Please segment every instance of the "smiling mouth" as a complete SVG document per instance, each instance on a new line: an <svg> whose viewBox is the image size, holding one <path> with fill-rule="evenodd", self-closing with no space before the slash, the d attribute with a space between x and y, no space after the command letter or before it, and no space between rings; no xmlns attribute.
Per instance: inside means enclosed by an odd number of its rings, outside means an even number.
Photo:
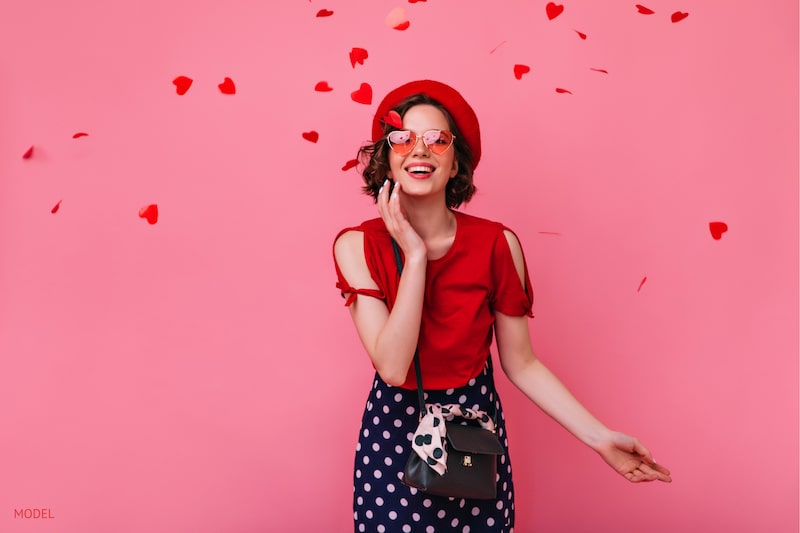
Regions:
<svg viewBox="0 0 800 533"><path fill-rule="evenodd" d="M408 167L407 166L406 170L409 174L413 176L420 177L426 176L431 174L434 172L435 168L429 166L423 165L412 165Z"/></svg>

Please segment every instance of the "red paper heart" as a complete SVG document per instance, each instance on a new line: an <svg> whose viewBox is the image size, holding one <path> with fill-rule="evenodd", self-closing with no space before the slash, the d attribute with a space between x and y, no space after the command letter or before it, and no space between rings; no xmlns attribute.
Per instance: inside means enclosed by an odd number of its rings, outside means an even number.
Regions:
<svg viewBox="0 0 800 533"><path fill-rule="evenodd" d="M596 72L600 72L603 73L608 74L608 71L604 69L592 68L589 69Z"/></svg>
<svg viewBox="0 0 800 533"><path fill-rule="evenodd" d="M579 31L575 30L575 31L582 40L586 40L587 39L587 35Z"/></svg>
<svg viewBox="0 0 800 533"><path fill-rule="evenodd" d="M712 236L714 240L721 240L722 234L728 231L728 226L725 222L714 221L709 223L709 228Z"/></svg>
<svg viewBox="0 0 800 533"><path fill-rule="evenodd" d="M676 23L686 18L690 14L677 11L671 15L671 22Z"/></svg>
<svg viewBox="0 0 800 533"><path fill-rule="evenodd" d="M155 224L158 219L158 206L155 204L151 204L145 207L139 209L139 217L147 220L149 224Z"/></svg>
<svg viewBox="0 0 800 533"><path fill-rule="evenodd" d="M75 133L72 137L74 139L80 138L81 137L88 136L88 133L80 132L79 133Z"/></svg>
<svg viewBox="0 0 800 533"><path fill-rule="evenodd" d="M357 166L359 160L355 159L350 159L352 160L347 161L343 167L341 169L342 171L346 171Z"/></svg>
<svg viewBox="0 0 800 533"><path fill-rule="evenodd" d="M409 4L410 3L414 4L412 3L422 2L426 2L426 0L409 0Z"/></svg>
<svg viewBox="0 0 800 533"><path fill-rule="evenodd" d="M647 277L645 275L641 281L637 289L637 293L640 292L640 291L642 287L645 283L647 281Z"/></svg>
<svg viewBox="0 0 800 533"><path fill-rule="evenodd" d="M554 90L558 93L563 94L573 94L569 90L561 88L557 88Z"/></svg>
<svg viewBox="0 0 800 533"><path fill-rule="evenodd" d="M546 6L546 11L548 19L552 20L560 15L564 10L564 5L558 5L550 1Z"/></svg>
<svg viewBox="0 0 800 533"><path fill-rule="evenodd" d="M319 136L318 132L312 130L312 131L302 133L302 137L307 140L313 143L317 142L319 138Z"/></svg>
<svg viewBox="0 0 800 533"><path fill-rule="evenodd" d="M322 9L317 12L316 17L327 17L333 15L333 11L331 11L326 9Z"/></svg>
<svg viewBox="0 0 800 533"><path fill-rule="evenodd" d="M231 95L236 93L236 88L234 83L231 78L225 76L223 83L218 85L220 91L224 94L231 94Z"/></svg>
<svg viewBox="0 0 800 533"><path fill-rule="evenodd" d="M654 11L642 5L637 4L635 7L636 7L639 13L648 15L656 13Z"/></svg>
<svg viewBox="0 0 800 533"><path fill-rule="evenodd" d="M515 78L518 80L520 80L524 74L530 72L530 67L526 65L520 64L515 64L513 69Z"/></svg>
<svg viewBox="0 0 800 533"><path fill-rule="evenodd" d="M402 128L402 119L398 112L394 110L390 110L381 120L383 123L398 129Z"/></svg>
<svg viewBox="0 0 800 533"><path fill-rule="evenodd" d="M405 21L393 27L393 29L400 31L404 31L410 27L410 23L409 21Z"/></svg>
<svg viewBox="0 0 800 533"><path fill-rule="evenodd" d="M351 99L355 102L367 105L370 105L372 101L372 90L371 86L367 83L361 83L360 88L357 90L351 93Z"/></svg>
<svg viewBox="0 0 800 533"><path fill-rule="evenodd" d="M189 89L193 82L192 79L185 76L179 76L174 79L172 83L176 86L176 91L178 95L184 95Z"/></svg>
<svg viewBox="0 0 800 533"><path fill-rule="evenodd" d="M24 153L22 156L23 159L29 159L33 155L34 147L32 146L30 146Z"/></svg>
<svg viewBox="0 0 800 533"><path fill-rule="evenodd" d="M329 92L333 90L328 84L327 81L320 81L322 82L318 82L315 86L315 91L322 92Z"/></svg>
<svg viewBox="0 0 800 533"><path fill-rule="evenodd" d="M53 207L51 210L51 213L54 214L58 211L62 200L59 200Z"/></svg>
<svg viewBox="0 0 800 533"><path fill-rule="evenodd" d="M364 60L368 58L368 50L361 48L352 48L349 54L351 65L354 69L357 62L362 65L364 64Z"/></svg>

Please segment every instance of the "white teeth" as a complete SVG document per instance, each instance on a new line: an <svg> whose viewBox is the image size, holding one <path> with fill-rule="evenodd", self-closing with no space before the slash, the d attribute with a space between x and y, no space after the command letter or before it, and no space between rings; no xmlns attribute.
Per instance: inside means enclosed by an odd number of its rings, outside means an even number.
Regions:
<svg viewBox="0 0 800 533"><path fill-rule="evenodd" d="M433 172L434 169L430 168L432 167L423 166L412 166L407 169L408 172L428 173Z"/></svg>

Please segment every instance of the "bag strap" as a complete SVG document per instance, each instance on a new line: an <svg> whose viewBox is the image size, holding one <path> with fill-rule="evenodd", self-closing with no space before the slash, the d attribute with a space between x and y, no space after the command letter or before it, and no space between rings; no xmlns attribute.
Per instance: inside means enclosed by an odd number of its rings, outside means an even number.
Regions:
<svg viewBox="0 0 800 533"><path fill-rule="evenodd" d="M416 377L418 400L420 408L420 419L426 412L426 408L424 398L424 389L422 383L422 378L420 360L417 346L413 357ZM398 272L398 277L402 274L403 268L403 264L400 249L393 237L391 240Z"/></svg>

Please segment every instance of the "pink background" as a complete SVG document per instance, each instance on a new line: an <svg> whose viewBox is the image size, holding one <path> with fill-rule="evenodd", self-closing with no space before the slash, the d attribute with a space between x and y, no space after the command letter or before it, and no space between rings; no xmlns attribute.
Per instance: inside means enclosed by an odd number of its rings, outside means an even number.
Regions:
<svg viewBox="0 0 800 533"><path fill-rule="evenodd" d="M531 338L539 355L606 424L639 436L674 473L673 485L630 486L501 378L517 482L518 532L798 531L798 2L652 1L653 15L640 15L632 2L565 1L563 15L548 21L544 2L441 0L415 3L335 0L306 2L212 1L131 2L30 0L5 3L0 21L0 424L0 531L173 532L351 531L352 455L372 371L335 287L330 245L338 229L376 215L355 170L340 170L368 136L371 115L384 92L411 79L436 78L460 88L481 117L485 154L475 177L480 191L465 211L504 222L519 233L537 292ZM383 21L394 7L406 7L410 29L392 30ZM352 102L349 94L366 81L375 91L371 106ZM15 519L13 510L48 507L52 520ZM140 207L158 203L160 218L154 226L137 216ZM182 74L195 80L187 94L178 97L171 81ZM368 49L369 58L353 68L347 55L353 46ZM710 221L725 221L731 229L716 241L709 233ZM227 76L237 85L237 95L222 95L216 86ZM515 80L514 64L530 65L531 72ZM690 16L673 24L669 14L681 10ZM325 79L334 91L313 91ZM317 144L300 136L318 130Z"/></svg>

